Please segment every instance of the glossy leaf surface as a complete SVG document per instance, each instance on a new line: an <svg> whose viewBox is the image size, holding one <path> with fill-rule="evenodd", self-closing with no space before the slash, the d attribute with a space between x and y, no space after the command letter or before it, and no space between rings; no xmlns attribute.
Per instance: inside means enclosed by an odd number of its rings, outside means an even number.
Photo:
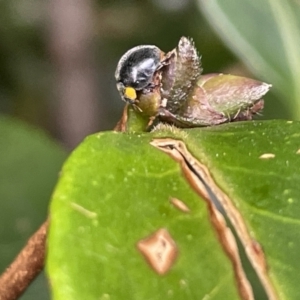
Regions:
<svg viewBox="0 0 300 300"><path fill-rule="evenodd" d="M264 122L241 122L200 129L180 130L162 130L149 134L102 133L88 137L73 153L65 165L53 198L51 208L51 225L49 239L47 268L52 287L53 299L164 299L169 297L175 299L239 299L231 263L220 244L210 221L206 203L194 191L182 175L179 165L168 156L148 144L155 137L171 137L183 140L192 154L209 169L217 185L229 196L244 218L251 236L261 244L268 264L271 281L278 294L278 299L298 299L298 274L299 224L300 207L298 199L300 192L299 184L300 152L299 138L300 124L283 121ZM177 246L178 255L170 270L164 275L159 275L149 265L137 248L137 243L162 227L169 232ZM190 213L185 213L170 204L170 196L182 200L190 209Z"/></svg>
<svg viewBox="0 0 300 300"><path fill-rule="evenodd" d="M73 154L64 167L62 177L54 195L51 210L52 225L50 230L48 268L53 288L54 299L108 299L161 299L170 296L174 299L193 298L203 298L206 294L219 298L226 293L234 299L237 295L230 263L217 240L209 222L205 202L200 200L180 175L179 167L165 155L149 145L152 135L122 134L109 132L89 137ZM177 244L179 255L173 267L165 276L158 275L147 263L137 248L138 241L149 236L160 228L166 228ZM169 197L174 197L184 200L193 212L186 214L173 207L170 203ZM206 269L214 270L211 274L207 274Z"/></svg>

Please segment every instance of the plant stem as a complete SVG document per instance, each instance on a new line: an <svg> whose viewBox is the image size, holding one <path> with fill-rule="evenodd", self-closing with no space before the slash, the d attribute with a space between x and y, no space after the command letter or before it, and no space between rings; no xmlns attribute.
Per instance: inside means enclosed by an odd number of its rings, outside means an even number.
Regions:
<svg viewBox="0 0 300 300"><path fill-rule="evenodd" d="M4 272L0 278L0 300L10 300L17 299L27 288L30 284L41 271L43 269L45 257L46 239L49 222L48 218L41 226L30 238L27 243L12 263Z"/></svg>

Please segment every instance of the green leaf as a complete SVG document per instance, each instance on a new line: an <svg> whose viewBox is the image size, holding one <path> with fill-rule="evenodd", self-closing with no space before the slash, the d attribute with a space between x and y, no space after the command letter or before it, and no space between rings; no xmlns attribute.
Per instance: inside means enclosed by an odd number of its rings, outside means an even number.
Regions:
<svg viewBox="0 0 300 300"><path fill-rule="evenodd" d="M298 286L300 262L297 258L300 247L299 233L300 219L300 204L299 200L300 190L300 177L299 173L300 165L300 145L299 141L300 123L287 121L270 121L266 122L240 123L208 128L198 132L193 137L193 142L188 143L191 149L210 170L219 186L227 193L243 216L253 237L261 244L266 256L270 276L279 294L279 299L299 299L300 295ZM273 154L274 156L263 154Z"/></svg>
<svg viewBox="0 0 300 300"><path fill-rule="evenodd" d="M280 93L282 98L286 101L289 106L290 111L295 119L300 119L300 105L298 100L300 93L299 79L300 75L300 61L299 57L300 37L300 7L298 1L288 0L270 0L266 1L254 0L247 0L243 1L233 0L226 1L218 0L204 1L206 0L198 0L199 5L207 19L226 43L245 63L248 67L267 82L273 84L273 89Z"/></svg>
<svg viewBox="0 0 300 300"><path fill-rule="evenodd" d="M178 165L149 144L152 136L148 134L121 134L108 132L89 137L71 156L64 166L62 176L54 195L51 207L51 225L49 239L48 268L54 299L161 299L172 296L172 299L201 299L207 294L221 299L225 292L234 300L237 295L230 263L221 248L209 223L205 202L199 200L197 195L189 187L185 180L181 177ZM147 263L137 248L138 241L147 237L161 228L166 228L176 242L179 252L177 260L169 273L163 276L157 274ZM184 199L192 211L190 214L184 214L170 204L169 197ZM208 268L213 272L207 273Z"/></svg>
<svg viewBox="0 0 300 300"><path fill-rule="evenodd" d="M57 179L59 170L63 161L66 157L66 153L43 133L26 125L26 124L11 118L0 116L0 217L1 221L0 236L0 265L1 273L12 261L25 244L27 240L39 227L45 221L47 214L48 202L50 198L52 190ZM39 276L37 280L22 297L22 299L49 299L48 295L47 282L43 276Z"/></svg>
<svg viewBox="0 0 300 300"><path fill-rule="evenodd" d="M217 237L205 202L194 190L184 177L179 164L149 144L154 138L171 137L184 141L190 151L202 164L206 165L216 183L228 196L241 213L252 237L260 243L267 261L270 279L280 299L299 299L298 285L300 264L298 259L300 214L299 195L299 170L300 166L299 141L300 124L283 121L264 122L241 122L206 128L185 130L161 129L153 133L143 134L106 132L88 137L73 153L65 164L51 204L51 224L48 242L48 252L47 269L54 299L164 299L169 297L173 299L239 299L232 265ZM177 246L177 256L167 274L160 275L147 262L137 246L139 242L163 228L168 231ZM170 196L182 200L191 210L186 214L170 203Z"/></svg>

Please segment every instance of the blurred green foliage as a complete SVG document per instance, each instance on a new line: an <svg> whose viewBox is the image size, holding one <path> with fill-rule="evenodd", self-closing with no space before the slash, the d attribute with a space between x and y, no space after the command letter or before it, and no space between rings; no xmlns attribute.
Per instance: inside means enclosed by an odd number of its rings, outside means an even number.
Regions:
<svg viewBox="0 0 300 300"><path fill-rule="evenodd" d="M226 49L201 16L194 2L186 0L177 10L171 7L162 8L163 1L99 1L95 7L95 33L94 48L97 59L98 80L100 96L99 100L104 101L100 108L106 112L107 120L102 120L103 127L94 129L95 131L112 128L119 118L123 105L115 88L114 71L120 56L128 49L139 44L156 44L163 50L168 51L174 48L182 35L193 37L203 58L203 63L205 72L219 71L236 62L235 58ZM15 0L10 1L4 0L0 4L0 112L8 113L55 133L55 107L57 99L53 96L55 87L53 81L55 74L52 68L49 50L47 3L43 1L32 0L25 3Z"/></svg>
<svg viewBox="0 0 300 300"><path fill-rule="evenodd" d="M276 95L277 102L273 99L266 103L267 108L266 112L271 114L269 116L280 118L287 116L295 120L299 120L300 116L300 88L299 84L300 70L300 57L299 53L300 43L300 5L299 1L289 0L274 0L270 1L250 0L241 1L237 0L230 0L226 1L218 0L207 1L203 0L198 0L199 6L203 11L207 19L227 45L243 60L249 69L255 73L255 75L274 85L272 98ZM287 114L275 110L278 103L286 110Z"/></svg>
<svg viewBox="0 0 300 300"><path fill-rule="evenodd" d="M43 132L32 128L19 121L6 117L0 116L0 218L1 222L0 231L0 274L7 267L25 244L27 240L39 227L45 220L47 215L49 199L58 176L61 165L66 157L65 151L46 136ZM38 284L34 284L29 294L22 299L44 299L47 295L47 287L45 279L39 277ZM31 297L34 294L36 298Z"/></svg>
<svg viewBox="0 0 300 300"><path fill-rule="evenodd" d="M205 20L205 16L213 23L219 22L223 28L223 33L219 29L218 33L230 35L230 31L214 11L214 8L202 15L195 1L190 0L165 2L161 0L151 1L98 1L94 3L94 49L98 73L99 99L101 103L101 110L105 111L106 119L101 120L100 127L94 130L111 129L119 118L123 105L115 88L114 75L114 70L120 56L128 49L139 44L154 44L166 51L173 49L182 35L193 37L203 61L204 73L225 71L237 74L242 73L273 83L266 74L256 74L249 75L241 63L234 57ZM15 0L10 1L6 0L0 2L0 111L14 115L46 129L55 134L55 98L53 82L55 75L52 66L49 52L47 2L34 0L24 2ZM278 101L282 95L275 86L271 95L266 98L266 109L263 117L267 119L278 117L292 117L292 110L284 100ZM246 11L242 9L240 13L228 13L228 17L235 21L234 17L242 19L249 17L254 26L260 23L261 18L269 20L270 16L262 10L260 14L252 15L250 9ZM258 53L261 48L261 39L255 41ZM228 44L238 44L235 38L230 41L226 38ZM274 63L283 60L281 56L273 58ZM228 6L219 9L227 9L235 1L231 1ZM265 37L269 36L269 32L265 31ZM246 6L240 2L241 7Z"/></svg>

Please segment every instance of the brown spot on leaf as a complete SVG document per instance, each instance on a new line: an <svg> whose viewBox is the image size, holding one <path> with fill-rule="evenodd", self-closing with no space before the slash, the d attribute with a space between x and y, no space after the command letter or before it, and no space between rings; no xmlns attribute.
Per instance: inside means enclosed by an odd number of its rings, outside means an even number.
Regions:
<svg viewBox="0 0 300 300"><path fill-rule="evenodd" d="M264 269L267 269L267 265L264 257L264 253L262 248L260 244L255 240L253 238L252 243L252 245L253 249L256 254L256 259L261 262L259 263L262 265L264 265Z"/></svg>
<svg viewBox="0 0 300 300"><path fill-rule="evenodd" d="M271 153L265 153L259 156L261 157L258 158L263 159L271 159L275 157L275 154Z"/></svg>
<svg viewBox="0 0 300 300"><path fill-rule="evenodd" d="M171 268L175 261L178 253L176 245L174 241L169 233L165 228L160 229L150 236L146 238L139 241L137 247L143 255L150 265L158 274L162 275L166 273Z"/></svg>
<svg viewBox="0 0 300 300"><path fill-rule="evenodd" d="M190 211L189 207L182 201L176 198L170 197L170 200L171 204L172 204L178 209L182 211L182 212L189 213Z"/></svg>
<svg viewBox="0 0 300 300"><path fill-rule="evenodd" d="M212 223L217 231L218 237L225 251L231 260L233 265L234 270L237 283L241 297L246 300L254 300L254 298L251 286L246 276L240 259L238 247L234 236L231 230L227 225L225 220L222 214L216 209L212 206L209 206L210 215Z"/></svg>

